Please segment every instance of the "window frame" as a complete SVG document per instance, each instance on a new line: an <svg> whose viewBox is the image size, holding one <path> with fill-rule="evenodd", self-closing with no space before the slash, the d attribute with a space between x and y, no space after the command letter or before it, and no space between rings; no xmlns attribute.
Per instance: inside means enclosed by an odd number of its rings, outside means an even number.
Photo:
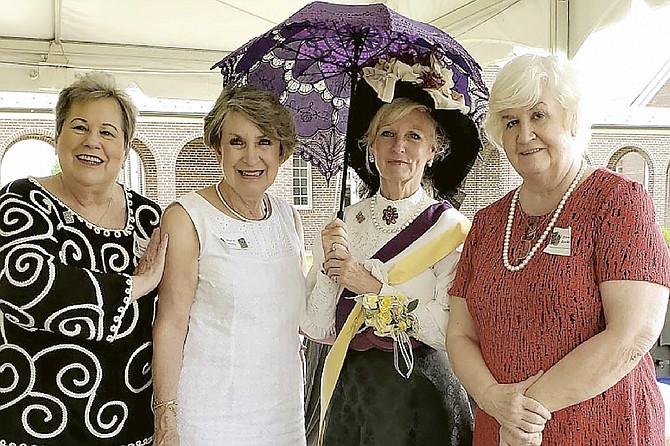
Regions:
<svg viewBox="0 0 670 446"><path fill-rule="evenodd" d="M298 155L294 153L291 168L291 193L292 197L291 202L296 209L303 210L307 210L312 209L313 205L312 188L312 173L311 164L303 159ZM306 193L307 204L296 204L296 198L302 198L306 196L304 194L295 195L295 188L303 188L302 184L298 186L295 185L295 179L301 180L305 179L306 181L307 195ZM306 172L306 176L296 176L296 169ZM301 164L299 167L294 164L297 159Z"/></svg>

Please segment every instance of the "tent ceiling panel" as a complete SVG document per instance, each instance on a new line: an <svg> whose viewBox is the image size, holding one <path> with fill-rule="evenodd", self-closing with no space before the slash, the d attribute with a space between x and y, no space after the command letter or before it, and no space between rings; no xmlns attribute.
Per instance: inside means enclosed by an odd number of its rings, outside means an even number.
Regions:
<svg viewBox="0 0 670 446"><path fill-rule="evenodd" d="M510 54L515 46L521 46L551 49L551 36L549 32L552 16L551 1L521 2L517 0L507 0L496 2L480 0L481 10L470 10L465 13L445 16L439 23L439 28L452 30L452 35L460 41L469 49L469 45L481 43L488 47L500 46L500 52ZM475 54L481 60L496 61L485 54Z"/></svg>
<svg viewBox="0 0 670 446"><path fill-rule="evenodd" d="M63 40L72 41L180 48L229 50L238 47L240 36L252 36L266 31L272 24L222 2L202 0L178 1L144 0L89 0L83 10L81 0L63 0L62 20Z"/></svg>
<svg viewBox="0 0 670 446"><path fill-rule="evenodd" d="M0 37L11 37L33 39L46 39L50 40L54 38L54 4L53 0L23 0L19 1L11 0L3 0L0 4Z"/></svg>
<svg viewBox="0 0 670 446"><path fill-rule="evenodd" d="M211 65L225 55L283 20L309 2L302 0L1 0L0 8L0 90L36 91L40 88L59 88L58 79L71 79L75 73L92 69L110 70L122 79L136 83L147 93L167 97L212 99L220 87L218 73L209 71ZM553 51L564 51L572 58L590 33L602 26L625 16L632 2L645 2L651 6L670 6L670 0L384 0L386 5L403 14L445 30L465 46L483 66L509 57L516 46L544 48ZM365 4L373 2L362 0L337 0L340 4ZM67 72L67 77L44 76L48 71Z"/></svg>

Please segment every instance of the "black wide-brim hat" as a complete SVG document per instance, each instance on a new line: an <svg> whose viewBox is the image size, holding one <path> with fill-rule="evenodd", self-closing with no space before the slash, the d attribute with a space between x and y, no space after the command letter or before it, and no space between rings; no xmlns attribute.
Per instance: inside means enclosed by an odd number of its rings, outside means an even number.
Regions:
<svg viewBox="0 0 670 446"><path fill-rule="evenodd" d="M398 81L395 86L394 98L404 97L429 107L432 116L442 128L448 142L447 153L435 159L431 168L427 166L423 177L432 186L435 199L445 199L453 201L460 187L473 165L482 147L479 130L473 120L458 110L450 110L436 109L432 97L416 83ZM349 111L350 115L349 122L347 149L349 153L349 164L364 183L370 196L380 188L380 178L374 162L370 164L371 173L367 168L365 147L360 142L374 116L385 102L378 98L377 93L362 79L357 84L356 91L351 100Z"/></svg>

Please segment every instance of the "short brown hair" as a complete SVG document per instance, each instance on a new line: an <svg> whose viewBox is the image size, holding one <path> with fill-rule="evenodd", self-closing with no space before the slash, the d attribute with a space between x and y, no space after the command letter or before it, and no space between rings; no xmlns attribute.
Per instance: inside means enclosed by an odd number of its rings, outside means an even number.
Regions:
<svg viewBox="0 0 670 446"><path fill-rule="evenodd" d="M297 141L294 122L288 110L282 105L274 94L264 89L253 86L247 86L233 87L229 86L224 88L215 103L212 109L204 119L204 144L214 150L219 149L221 144L221 134L224 120L230 112L241 112L250 120L268 137L279 141L281 149L280 154L280 163L286 161L293 153Z"/></svg>
<svg viewBox="0 0 670 446"><path fill-rule="evenodd" d="M115 99L120 106L122 117L124 140L124 146L129 148L135 131L138 112L131 99L125 91L116 87L115 79L111 75L101 72L90 72L77 78L73 83L61 90L55 109L56 129L56 136L60 134L67 114L74 103L109 98Z"/></svg>

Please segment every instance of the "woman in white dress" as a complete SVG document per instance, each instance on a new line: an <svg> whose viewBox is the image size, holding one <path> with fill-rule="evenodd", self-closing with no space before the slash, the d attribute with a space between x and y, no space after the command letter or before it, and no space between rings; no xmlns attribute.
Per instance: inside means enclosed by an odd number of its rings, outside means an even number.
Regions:
<svg viewBox="0 0 670 446"><path fill-rule="evenodd" d="M159 290L158 313L154 327L155 445L299 446L305 444L303 405L303 380L298 323L305 291L302 228L297 212L282 200L266 193L276 178L279 166L291 156L296 142L294 125L289 113L270 92L253 87L225 88L204 122L204 143L214 150L223 170L223 179L217 184L184 196L166 210L160 227L170 238L165 271Z"/></svg>

